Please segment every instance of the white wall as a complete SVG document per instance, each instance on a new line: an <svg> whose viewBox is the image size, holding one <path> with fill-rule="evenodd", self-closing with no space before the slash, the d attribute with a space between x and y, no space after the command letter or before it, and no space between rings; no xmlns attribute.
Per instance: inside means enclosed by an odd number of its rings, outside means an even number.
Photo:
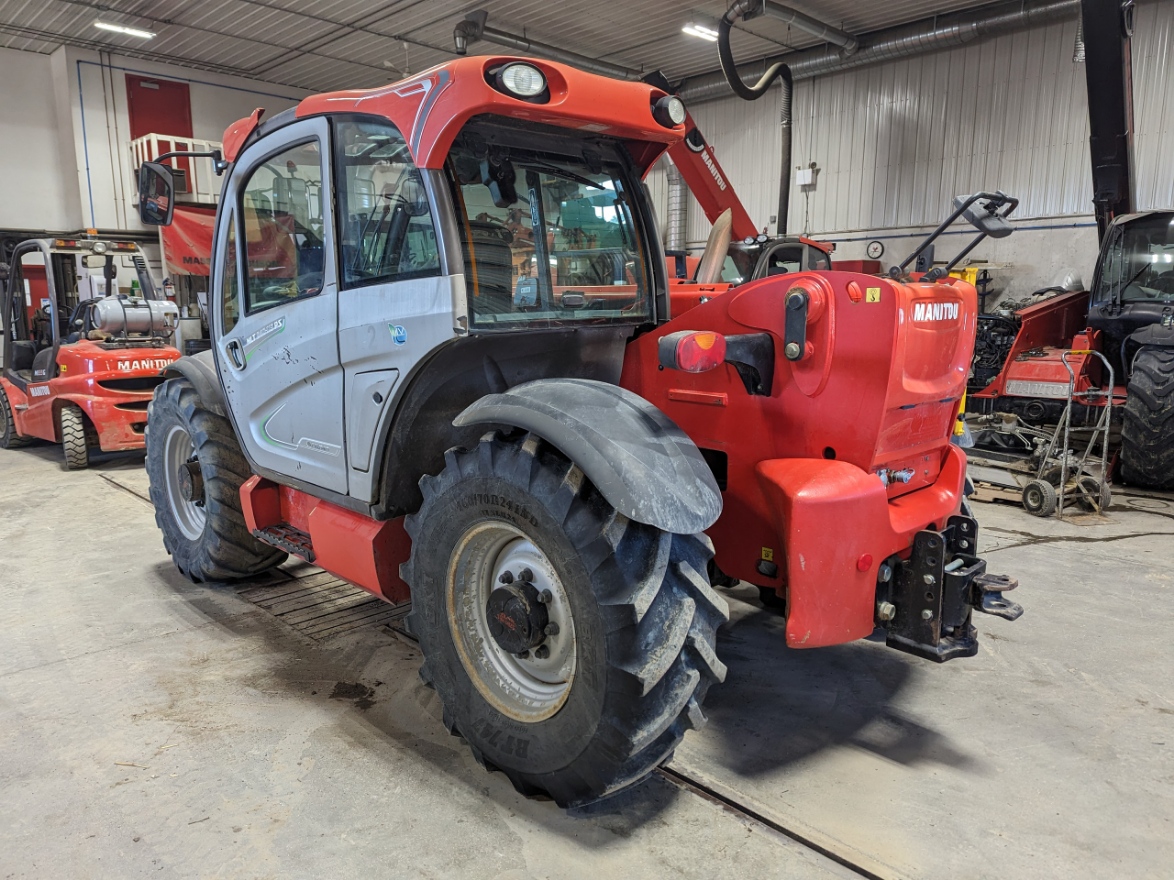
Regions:
<svg viewBox="0 0 1174 880"><path fill-rule="evenodd" d="M49 56L0 48L0 193L0 228L36 230L59 230L69 226L70 206L66 201L65 174L61 165L62 141L58 123ZM72 172L71 162L64 170Z"/></svg>
<svg viewBox="0 0 1174 880"><path fill-rule="evenodd" d="M973 256L1016 265L1010 293L1018 296L1060 280L1066 271L1076 271L1090 283L1097 248L1093 217L1084 65L1072 62L1076 18L973 45L802 81L795 85L792 166L819 165L817 184L810 194L792 186L788 229L837 242L837 259L863 258L863 246L874 237L886 243L885 263L903 258L917 238L947 214L953 195L998 188L1021 199L1016 232L1003 241L983 243ZM1139 208L1174 206L1174 170L1169 146L1174 140L1174 84L1168 49L1174 42L1174 3L1142 2L1137 9L1133 43L1135 104L1135 189ZM777 89L755 103L731 98L690 108L756 225L766 226L777 209L779 173L779 93ZM690 198L687 238L692 246L703 245L710 225ZM666 210L662 167L648 176L661 218ZM941 257L962 239L951 236L937 246Z"/></svg>
<svg viewBox="0 0 1174 880"><path fill-rule="evenodd" d="M66 48L66 55L81 207L80 225L124 229L140 229L135 213L133 172L129 150L130 137L125 77L129 72L187 82L189 87L194 137L219 141L229 124L263 106L269 117L297 103L306 91L142 61Z"/></svg>

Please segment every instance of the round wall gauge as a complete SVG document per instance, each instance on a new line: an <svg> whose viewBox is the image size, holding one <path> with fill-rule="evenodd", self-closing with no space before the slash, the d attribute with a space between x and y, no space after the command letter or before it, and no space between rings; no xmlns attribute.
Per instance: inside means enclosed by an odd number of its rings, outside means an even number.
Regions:
<svg viewBox="0 0 1174 880"><path fill-rule="evenodd" d="M867 256L872 259L879 259L884 253L885 248L882 242L874 240L868 243L866 250Z"/></svg>

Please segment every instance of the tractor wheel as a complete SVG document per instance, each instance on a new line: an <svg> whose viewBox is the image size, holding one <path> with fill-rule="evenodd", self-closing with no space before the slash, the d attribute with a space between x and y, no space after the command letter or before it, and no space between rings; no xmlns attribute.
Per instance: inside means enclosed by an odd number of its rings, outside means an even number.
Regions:
<svg viewBox="0 0 1174 880"><path fill-rule="evenodd" d="M1122 442L1122 476L1131 484L1166 490L1174 489L1174 350L1149 348L1140 351L1136 356L1128 391L1121 436Z"/></svg>
<svg viewBox="0 0 1174 880"><path fill-rule="evenodd" d="M1022 492L1022 503L1025 510L1033 515L1041 517L1048 517L1053 515L1057 506L1057 491L1051 484L1041 479L1033 479L1025 485Z"/></svg>
<svg viewBox="0 0 1174 880"><path fill-rule="evenodd" d="M21 436L17 432L13 415L5 392L0 387L0 448L13 449L25 446L31 443L33 438Z"/></svg>
<svg viewBox="0 0 1174 880"><path fill-rule="evenodd" d="M713 548L706 536L672 534L629 520L611 507L578 467L533 435L508 439L489 433L474 450L449 450L442 473L422 479L423 506L405 522L413 547L402 574L412 588L413 610L408 621L425 655L420 677L439 692L446 728L466 739L476 759L489 770L502 770L523 795L547 794L562 807L584 805L639 781L670 756L686 731L704 724L701 703L710 684L724 680L725 668L715 655L716 629L728 619L727 603L714 592L705 574Z"/></svg>
<svg viewBox="0 0 1174 880"><path fill-rule="evenodd" d="M203 407L195 388L184 378L171 378L157 387L148 410L146 467L156 522L163 534L164 545L180 572L195 582L228 580L256 575L284 561L288 554L256 540L248 531L242 512L239 488L252 475L229 421Z"/></svg>
<svg viewBox="0 0 1174 880"><path fill-rule="evenodd" d="M86 469L89 464L89 438L90 432L87 427L85 415L77 405L67 404L60 411L60 430L67 470Z"/></svg>

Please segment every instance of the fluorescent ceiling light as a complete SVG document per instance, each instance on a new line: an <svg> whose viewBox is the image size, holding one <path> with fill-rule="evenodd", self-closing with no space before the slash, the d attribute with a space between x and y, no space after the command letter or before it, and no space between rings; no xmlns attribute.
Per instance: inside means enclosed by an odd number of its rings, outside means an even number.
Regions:
<svg viewBox="0 0 1174 880"><path fill-rule="evenodd" d="M710 42L715 42L718 37L718 32L707 26L693 23L683 26L682 31L687 34Z"/></svg>
<svg viewBox="0 0 1174 880"><path fill-rule="evenodd" d="M137 28L111 23L100 21L95 21L94 25L96 28L125 35L146 39L154 38L156 34L152 32Z"/></svg>

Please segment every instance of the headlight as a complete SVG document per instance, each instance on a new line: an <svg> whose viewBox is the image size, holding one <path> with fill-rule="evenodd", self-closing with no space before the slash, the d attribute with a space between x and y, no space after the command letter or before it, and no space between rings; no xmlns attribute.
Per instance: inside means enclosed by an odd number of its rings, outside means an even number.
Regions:
<svg viewBox="0 0 1174 880"><path fill-rule="evenodd" d="M653 105L652 110L653 115L657 122L666 127L675 127L684 123L686 118L686 110L683 101L675 95L666 95L657 100Z"/></svg>
<svg viewBox="0 0 1174 880"><path fill-rule="evenodd" d="M92 248L92 252L95 254L104 254L107 250L107 243L99 241L93 243Z"/></svg>
<svg viewBox="0 0 1174 880"><path fill-rule="evenodd" d="M498 74L498 78L501 85L505 90L514 95L523 98L533 98L542 94L546 89L546 80L542 72L537 68L529 64L521 63L511 63L502 68Z"/></svg>

